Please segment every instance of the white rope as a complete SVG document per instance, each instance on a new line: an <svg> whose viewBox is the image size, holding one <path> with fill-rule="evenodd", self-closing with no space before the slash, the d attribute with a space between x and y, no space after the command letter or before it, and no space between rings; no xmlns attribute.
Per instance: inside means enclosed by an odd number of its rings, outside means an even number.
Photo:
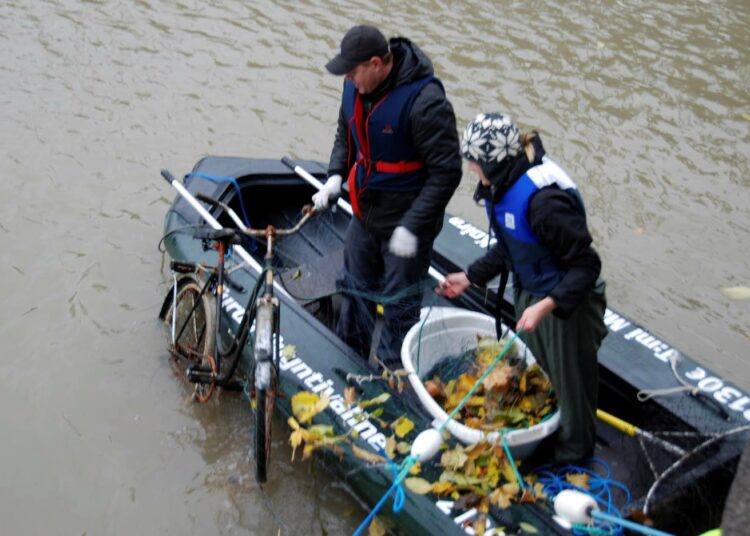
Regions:
<svg viewBox="0 0 750 536"><path fill-rule="evenodd" d="M684 380L677 372L676 367L676 363L680 358L680 354L676 350L672 349L668 357L671 369L675 378L682 386L665 388L651 389L646 389L640 390L637 394L637 398L640 402L644 402L655 396L665 396L673 394L680 393L687 391L693 394L697 394L698 388Z"/></svg>

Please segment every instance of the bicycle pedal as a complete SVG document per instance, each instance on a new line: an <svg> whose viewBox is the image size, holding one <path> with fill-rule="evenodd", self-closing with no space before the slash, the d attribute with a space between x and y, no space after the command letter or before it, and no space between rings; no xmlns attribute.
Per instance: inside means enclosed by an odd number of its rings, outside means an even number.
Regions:
<svg viewBox="0 0 750 536"><path fill-rule="evenodd" d="M186 377L189 383L204 384L214 383L216 379L211 367L207 368L200 365L190 365L186 371Z"/></svg>

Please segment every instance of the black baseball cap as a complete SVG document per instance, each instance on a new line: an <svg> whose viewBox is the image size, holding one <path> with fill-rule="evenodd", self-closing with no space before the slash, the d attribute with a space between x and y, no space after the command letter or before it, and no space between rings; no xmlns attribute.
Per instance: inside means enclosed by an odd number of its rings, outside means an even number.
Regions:
<svg viewBox="0 0 750 536"><path fill-rule="evenodd" d="M352 28L346 33L341 42L339 54L326 64L326 70L335 75L343 75L354 69L357 65L366 61L374 56L383 57L389 50L389 45L383 34L376 27L365 25L359 25Z"/></svg>

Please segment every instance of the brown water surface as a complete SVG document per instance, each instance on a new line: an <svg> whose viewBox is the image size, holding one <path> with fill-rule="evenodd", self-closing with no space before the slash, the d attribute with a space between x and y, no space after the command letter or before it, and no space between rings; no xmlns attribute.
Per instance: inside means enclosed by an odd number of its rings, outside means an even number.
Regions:
<svg viewBox="0 0 750 536"><path fill-rule="evenodd" d="M362 509L319 469L303 462L289 466L285 424L278 427L272 480L263 493L254 483L247 457L250 411L241 397L224 396L219 405L195 407L171 372L156 315L167 282L162 257L156 250L165 211L174 194L157 175L163 166L181 175L205 154L328 159L342 82L322 68L352 22L375 22L388 34L409 36L433 58L462 126L479 111L507 110L522 127L540 129L549 154L573 175L586 199L590 225L603 260L611 305L736 384L750 389L750 301L732 301L719 292L723 287L750 286L750 91L750 4L746 2L503 2L450 1L384 2L379 10L370 2L231 0L190 1L6 0L0 3L0 144L4 167L0 190L0 241L4 270L0 316L3 364L0 370L0 517L6 534L254 534L351 532L363 518ZM484 228L484 215L470 201L475 178L466 176L449 209Z"/></svg>

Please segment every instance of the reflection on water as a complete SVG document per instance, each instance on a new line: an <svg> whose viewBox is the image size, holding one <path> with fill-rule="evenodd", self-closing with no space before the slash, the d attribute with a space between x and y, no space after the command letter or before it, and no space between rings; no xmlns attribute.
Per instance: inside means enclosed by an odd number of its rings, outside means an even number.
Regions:
<svg viewBox="0 0 750 536"><path fill-rule="evenodd" d="M167 284L161 257L155 247L172 193L157 175L162 166L183 174L204 154L328 159L342 80L326 74L322 67L353 20L379 23L386 33L410 36L432 57L462 125L482 109L507 110L523 128L539 128L549 152L577 180L586 199L596 244L603 258L611 304L690 355L748 389L750 370L743 359L749 336L749 302L730 300L719 292L724 287L747 285L750 129L750 6L745 2L607 2L568 6L555 2L512 2L500 8L477 2L390 3L382 13L369 3L236 1L172 3L53 0L30 2L7 0L0 5L1 139L5 166L0 188L0 241L6 264L0 320L5 362L0 372L0 419L6 432L0 458L4 529L10 533L39 533L53 522L60 532L93 534L339 532L352 531L363 517L360 508L312 465L288 462L285 425L279 422L272 481L263 494L253 481L246 457L249 412L241 397L222 397L221 404L198 407L185 403L183 387L173 379L155 317ZM483 214L469 202L475 179L466 176L450 209L483 227Z"/></svg>

